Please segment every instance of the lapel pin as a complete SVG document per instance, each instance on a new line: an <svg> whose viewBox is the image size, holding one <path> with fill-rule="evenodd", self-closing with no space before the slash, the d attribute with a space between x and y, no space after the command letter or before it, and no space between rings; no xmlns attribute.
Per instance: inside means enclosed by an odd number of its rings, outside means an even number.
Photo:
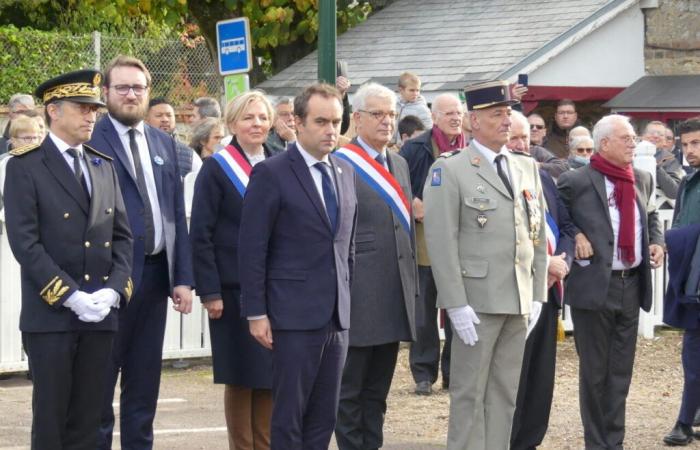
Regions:
<svg viewBox="0 0 700 450"><path fill-rule="evenodd" d="M91 159L91 162L94 166L99 167L102 163L102 159L100 158L95 157Z"/></svg>
<svg viewBox="0 0 700 450"><path fill-rule="evenodd" d="M471 160L471 164L477 166L480 164L480 158L478 157L473 157Z"/></svg>
<svg viewBox="0 0 700 450"><path fill-rule="evenodd" d="M164 163L164 162L163 158L158 155L157 154L154 158L154 162L158 165L163 165Z"/></svg>
<svg viewBox="0 0 700 450"><path fill-rule="evenodd" d="M486 224L488 219L485 214L478 214L476 219L480 227L483 228Z"/></svg>
<svg viewBox="0 0 700 450"><path fill-rule="evenodd" d="M476 186L476 190L480 193L485 193L485 188L482 184Z"/></svg>
<svg viewBox="0 0 700 450"><path fill-rule="evenodd" d="M342 169L339 167L337 167L337 170L339 174L342 174Z"/></svg>

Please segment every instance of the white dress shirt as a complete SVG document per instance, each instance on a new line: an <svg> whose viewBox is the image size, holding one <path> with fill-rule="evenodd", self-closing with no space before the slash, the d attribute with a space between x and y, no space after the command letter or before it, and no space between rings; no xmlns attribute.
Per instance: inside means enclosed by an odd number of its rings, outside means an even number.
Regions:
<svg viewBox="0 0 700 450"><path fill-rule="evenodd" d="M618 245L618 238L620 222L620 211L615 203L614 194L614 183L604 176L605 180L606 192L608 199L608 205L611 222L614 238L614 251L612 265L612 270L623 270L639 266L642 261L642 236L643 232L640 214L636 199L636 192L634 200L634 208L635 222L634 226L635 232L635 242L634 246L635 256L635 260L631 266L621 260Z"/></svg>
<svg viewBox="0 0 700 450"><path fill-rule="evenodd" d="M153 254L157 254L163 250L165 246L163 223L162 215L158 200L158 196L150 153L144 130L144 122L142 121L134 127L135 131L135 138L138 148L140 160L150 201L153 216L154 234L154 249ZM131 151L128 132L131 128L126 126L110 116L109 117L117 132L126 155L131 164L131 173L136 176L133 159Z"/></svg>
<svg viewBox="0 0 700 450"><path fill-rule="evenodd" d="M82 144L75 146L71 146L51 132L49 132L49 137L61 153L64 159L73 173L74 171L74 163L73 156L66 151L71 148L75 148L78 152L80 156L80 163L82 170L90 195L92 194L92 189L90 176L87 168L87 164L84 157L84 150Z"/></svg>
<svg viewBox="0 0 700 450"><path fill-rule="evenodd" d="M330 163L328 154L324 155L320 161L310 154L297 142L296 145L305 162L308 167L316 188L319 194L321 200L325 209L325 202L323 194L322 181L322 176L320 170L313 166L319 162L326 164L328 172L327 172L330 176L331 183L333 183L335 188L335 181L332 173L333 169ZM336 199L337 197L337 189L334 189L336 192Z"/></svg>
<svg viewBox="0 0 700 450"><path fill-rule="evenodd" d="M476 139L473 139L471 143L484 157L494 169L498 173L495 160L496 156L500 155L504 155L500 162L501 166L509 181L512 186L512 178L510 175L509 165L507 161L510 156L510 152L504 145L499 152L495 152L479 143Z"/></svg>

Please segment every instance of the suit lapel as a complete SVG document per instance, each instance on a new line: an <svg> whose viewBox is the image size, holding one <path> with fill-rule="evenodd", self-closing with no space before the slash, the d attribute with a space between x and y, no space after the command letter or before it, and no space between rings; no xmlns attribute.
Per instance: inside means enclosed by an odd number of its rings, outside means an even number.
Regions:
<svg viewBox="0 0 700 450"><path fill-rule="evenodd" d="M314 206L316 210L330 231L331 231L331 225L317 189L310 173L310 169L296 147L296 146L289 148L287 154L290 160L292 170L295 174L304 190Z"/></svg>
<svg viewBox="0 0 700 450"><path fill-rule="evenodd" d="M86 214L89 212L89 201L71 169L69 167L58 149L47 136L46 142L49 144L45 151L43 160L49 171L56 179L59 183L80 206Z"/></svg>
<svg viewBox="0 0 700 450"><path fill-rule="evenodd" d="M467 151L472 166L476 167L477 174L503 195L509 198L511 197L492 165L488 163L480 152L474 148L468 147L466 151Z"/></svg>
<svg viewBox="0 0 700 450"><path fill-rule="evenodd" d="M87 167L87 172L89 173L92 189L92 198L90 204L90 210L88 220L88 225L89 227L95 224L97 220L97 215L101 208L100 204L103 197L103 193L108 192L106 183L107 177L104 176L104 167L110 167L103 158L86 153ZM96 164L92 162L100 159L101 162Z"/></svg>
<svg viewBox="0 0 700 450"><path fill-rule="evenodd" d="M133 167L125 151L131 151L124 148L121 142L121 140L109 117L105 117L103 120L101 130L103 134L103 140L112 147L112 150L117 159L132 179L132 180L136 185L136 179L133 171Z"/></svg>
<svg viewBox="0 0 700 450"><path fill-rule="evenodd" d="M609 210L608 198L605 184L605 180L604 175L589 166L588 165L587 169L589 176L601 202L606 217L609 225L612 226Z"/></svg>
<svg viewBox="0 0 700 450"><path fill-rule="evenodd" d="M337 220L338 228L340 227L340 223L342 223L343 217L343 213L342 202L346 193L345 191L344 180L347 175L343 173L340 167L336 163L334 156L330 155L329 160L331 166L338 199L338 216Z"/></svg>

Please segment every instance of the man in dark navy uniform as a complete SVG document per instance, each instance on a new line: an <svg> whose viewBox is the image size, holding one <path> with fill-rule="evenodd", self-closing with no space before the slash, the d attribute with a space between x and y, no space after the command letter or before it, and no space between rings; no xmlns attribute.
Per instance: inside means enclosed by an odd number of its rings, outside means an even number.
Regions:
<svg viewBox="0 0 700 450"><path fill-rule="evenodd" d="M117 177L110 158L83 144L91 138L98 107L103 105L99 98L100 73L91 69L63 74L37 87L36 94L45 104L49 133L41 145L30 145L14 149L7 167L5 197L6 219L9 244L21 267L22 301L20 325L33 376L33 400L32 449L93 449L97 437L107 363L117 324L117 314L114 310L129 300L133 287L131 279L132 239Z"/></svg>

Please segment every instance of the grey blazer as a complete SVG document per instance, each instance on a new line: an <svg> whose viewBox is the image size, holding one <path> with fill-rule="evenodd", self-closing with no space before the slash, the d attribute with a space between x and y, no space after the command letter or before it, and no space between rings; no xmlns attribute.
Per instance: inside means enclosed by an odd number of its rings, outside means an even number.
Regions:
<svg viewBox="0 0 700 450"><path fill-rule="evenodd" d="M614 251L614 237L609 212L604 175L587 165L581 168L563 173L557 181L561 197L568 209L575 226L588 238L593 248L594 254L589 265L583 267L574 261L566 285L565 302L573 307L592 310L603 309L606 301ZM645 171L635 169L635 192L643 229L641 274L643 282L641 287L642 291L641 306L646 311L650 310L652 299L651 270L649 254L649 244L663 245L663 237L655 203L651 198L654 187L651 175Z"/></svg>
<svg viewBox="0 0 700 450"><path fill-rule="evenodd" d="M351 290L350 346L368 346L415 339L415 302L417 294L417 268L415 256L415 234L413 222L410 234L406 232L388 205L361 177L356 176L356 187L358 207L355 254L355 268ZM387 160L390 171L401 187L407 199L412 199L408 166L404 158L387 150Z"/></svg>

